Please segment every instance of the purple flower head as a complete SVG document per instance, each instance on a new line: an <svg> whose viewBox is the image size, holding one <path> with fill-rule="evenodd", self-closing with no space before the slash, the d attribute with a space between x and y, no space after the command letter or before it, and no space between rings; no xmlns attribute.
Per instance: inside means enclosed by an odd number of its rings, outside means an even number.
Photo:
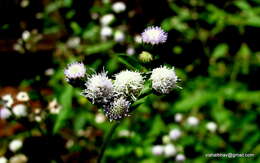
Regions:
<svg viewBox="0 0 260 163"><path fill-rule="evenodd" d="M66 75L66 80L81 78L85 77L86 69L83 63L75 62L73 63L68 65L66 69L64 71L65 77Z"/></svg>
<svg viewBox="0 0 260 163"><path fill-rule="evenodd" d="M163 31L160 27L156 26L150 26L152 27L147 27L141 35L142 37L142 42L154 45L162 43L165 43L167 39L167 33Z"/></svg>

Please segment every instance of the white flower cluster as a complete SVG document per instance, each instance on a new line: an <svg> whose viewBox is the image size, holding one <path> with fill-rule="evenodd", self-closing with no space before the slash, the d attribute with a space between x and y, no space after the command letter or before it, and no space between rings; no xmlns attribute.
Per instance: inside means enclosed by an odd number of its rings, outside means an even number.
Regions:
<svg viewBox="0 0 260 163"><path fill-rule="evenodd" d="M27 93L27 92L22 91L17 93L16 98L13 98L11 94L7 94L2 96L1 99L3 102L4 106L0 108L0 119L7 119L11 117L13 115L18 118L27 116L27 106L24 104L20 103L21 102L28 102L29 100L30 99L28 94ZM19 104L15 104L17 100L17 102L19 102Z"/></svg>
<svg viewBox="0 0 260 163"><path fill-rule="evenodd" d="M125 33L121 30L123 29L118 29L114 31L112 27L111 26L116 19L115 15L113 13L109 13L100 17L100 26L101 24L100 35L102 40L106 40L112 36L113 35L115 43L116 42L122 43L125 39ZM126 6L124 2L115 2L111 7L111 8L114 12L114 13L118 14L124 12L126 10Z"/></svg>
<svg viewBox="0 0 260 163"><path fill-rule="evenodd" d="M125 70L120 72L114 76L114 80L109 79L106 72L99 73L91 75L85 75L86 71L85 66L81 63L75 63L69 65L65 72L66 79L70 79L69 83L73 85L70 81L71 79L82 78L83 84L85 89L82 91L82 95L88 99L94 104L102 106L107 117L111 120L116 120L121 119L129 115L130 110L129 108L132 102L136 101L141 92L144 87L145 79L140 72L134 71ZM176 86L177 78L173 68L168 68L164 66L164 67L155 68L152 72L150 78L148 79L152 81L152 88L156 91L160 93L165 94L169 93Z"/></svg>
<svg viewBox="0 0 260 163"><path fill-rule="evenodd" d="M134 101L139 94L143 87L144 82L142 77L140 73L136 72L128 71L123 71L116 75L114 82L108 78L105 72L93 75L89 77L85 84L86 89L82 93L85 97L89 99L93 104L97 104L102 106L107 117L111 120L118 120L123 118L129 115L129 109L132 101Z"/></svg>
<svg viewBox="0 0 260 163"><path fill-rule="evenodd" d="M35 107L30 101L29 103L30 97L28 93L24 91L19 91L15 96L12 94L7 94L3 95L0 99L4 106L0 106L0 119L5 120L13 120L11 119L15 118L18 120L22 119L26 119L30 121L31 122L40 122L45 118L47 113L54 114L58 114L62 108L62 106L58 103L57 99L54 99L48 103L47 109L39 108L41 107Z"/></svg>

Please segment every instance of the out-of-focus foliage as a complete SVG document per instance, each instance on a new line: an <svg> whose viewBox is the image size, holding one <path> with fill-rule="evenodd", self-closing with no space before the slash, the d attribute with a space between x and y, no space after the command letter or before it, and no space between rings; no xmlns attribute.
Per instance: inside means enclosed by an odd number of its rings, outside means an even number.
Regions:
<svg viewBox="0 0 260 163"><path fill-rule="evenodd" d="M178 152L184 154L187 162L259 162L260 146L259 118L260 108L260 81L257 77L260 73L260 2L256 0L181 0L142 0L138 1L124 0L126 11L116 14L112 9L112 4L117 1L107 0L86 1L82 0L73 1L69 0L45 0L37 2L26 0L22 0L18 5L16 1L12 2L19 9L17 19L12 20L13 16L9 16L11 20L3 19L0 26L0 52L6 55L0 58L2 62L8 61L14 70L10 69L10 73L3 72L0 83L2 95L10 93L9 85L16 90L27 90L33 101L41 101L43 109L53 98L57 98L62 109L59 114L47 117L45 122L41 122L35 126L29 126L25 123L14 121L0 122L0 154L10 158L13 154L8 148L8 143L16 137L24 139L24 148L20 151L26 153L29 159L35 152L38 158L34 157L34 161L46 157L48 161L52 160L68 162L92 162L96 160L104 137L112 125L99 110L80 94L80 89L75 89L68 85L64 79L63 71L67 64L76 61L83 61L89 72L107 70L109 75L128 69L146 72L160 65L165 64L174 66L177 74L182 81L178 83L182 89L177 89L167 96L159 96L152 94L142 100L131 116L122 121L104 155L106 162L139 162L143 163L172 162L176 157L155 156L152 152L153 145L174 144ZM168 39L165 44L152 47L144 46L136 41L138 36L148 24L160 26L168 32ZM210 153L250 153L256 156L248 158L223 158L205 157ZM102 35L101 17L108 14L114 14L114 20L106 26L112 29L112 33L108 36ZM172 128L179 128L182 132L180 139L173 141L168 140L167 136ZM146 63L139 61L139 56L143 51L147 51L153 55L153 61ZM191 115L198 118L199 124L193 127L188 125L187 120ZM217 125L216 132L211 132L206 128L207 123L214 121ZM123 41L115 41L115 31L122 31L124 35ZM54 155L44 152L53 146L61 152ZM21 132L12 132L13 124L24 126ZM12 44L10 53L7 44L2 43L4 39L11 39ZM174 116L179 112L184 116L180 122L176 122ZM11 135L2 134L2 129L11 132ZM23 35L25 30L29 31L30 36ZM1 69L8 71L7 67L4 63ZM38 143L45 140L49 145ZM36 146L41 150L28 148ZM11 53L16 55L8 57Z"/></svg>

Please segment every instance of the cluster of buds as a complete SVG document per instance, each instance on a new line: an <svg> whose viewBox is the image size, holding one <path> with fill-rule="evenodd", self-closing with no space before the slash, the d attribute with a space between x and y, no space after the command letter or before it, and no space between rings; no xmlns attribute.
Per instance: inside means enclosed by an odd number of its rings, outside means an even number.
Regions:
<svg viewBox="0 0 260 163"><path fill-rule="evenodd" d="M86 69L82 62L76 62L68 65L64 72L66 80L73 86L83 88L82 95L89 99L92 103L102 107L105 114L110 120L119 120L129 115L131 110L130 108L131 104L137 100L140 94L144 87L145 80L146 78L151 81L152 85L151 86L155 91L161 94L167 94L171 92L176 86L177 81L177 77L173 68L167 68L166 66L153 69L150 78L144 77L141 72L126 70L122 71L115 75L113 80L109 78L106 72L97 73L90 75L86 73Z"/></svg>

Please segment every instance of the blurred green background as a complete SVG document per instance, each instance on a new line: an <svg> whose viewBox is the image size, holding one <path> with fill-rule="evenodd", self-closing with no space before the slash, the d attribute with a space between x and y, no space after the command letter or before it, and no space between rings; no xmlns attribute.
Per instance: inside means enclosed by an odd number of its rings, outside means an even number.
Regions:
<svg viewBox="0 0 260 163"><path fill-rule="evenodd" d="M122 70L129 69L142 71L151 69L164 64L174 66L177 74L180 79L179 85L183 89L177 89L167 96L149 95L144 102L133 112L131 116L123 120L113 136L104 157L105 162L139 162L143 163L174 162L175 156L167 157L154 155L152 149L155 145L174 144L178 152L184 154L186 158L185 162L199 163L206 162L259 162L260 144L259 120L260 106L259 76L260 56L260 1L256 0L139 0L122 0L126 7L124 11L118 12L112 7L116 0L43 0L39 1L25 0L0 0L0 95L10 94L14 96L21 90L28 92L31 101L27 104L31 112L36 107L43 109L48 108L49 102L56 98L62 109L58 115L49 115L41 122L29 122L17 119L0 121L0 155L9 158L15 154L7 148L11 140L18 138L23 139L23 146L20 151L28 157L29 162L95 162L105 135L113 124L105 119L103 113L80 94L80 89L72 88L64 79L63 71L66 65L74 61L82 61L90 69L99 72L105 68L110 76ZM168 41L164 44L152 47L144 46L138 42L138 37L145 28L152 25L161 26L168 34ZM210 153L250 153L256 156L248 158L224 158L204 157ZM143 63L139 58L139 54L143 51L149 51L153 56L154 60L148 63ZM178 128L182 133L181 137L175 141L169 140L167 135L173 128ZM198 118L199 124L195 126L189 126L186 121L191 115ZM207 129L207 122L214 122L217 126L216 131L212 132ZM180 122L176 122L175 117L176 113L181 113L183 117ZM104 18L106 14L110 14L111 21ZM104 32L104 27L110 29Z"/></svg>

